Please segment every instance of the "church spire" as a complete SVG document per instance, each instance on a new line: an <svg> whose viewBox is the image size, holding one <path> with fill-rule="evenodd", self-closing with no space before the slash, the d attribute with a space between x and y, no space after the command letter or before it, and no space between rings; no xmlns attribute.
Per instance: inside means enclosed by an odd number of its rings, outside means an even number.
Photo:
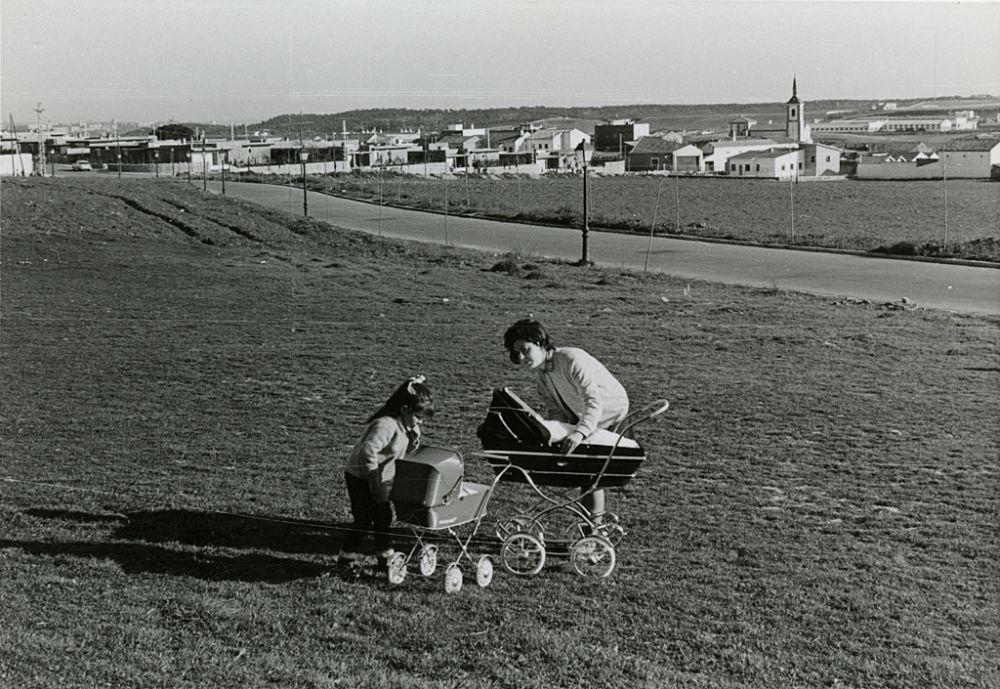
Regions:
<svg viewBox="0 0 1000 689"><path fill-rule="evenodd" d="M793 84L792 88L793 92L791 98L786 102L789 104L794 103L798 103L797 92L797 78L793 75Z"/></svg>

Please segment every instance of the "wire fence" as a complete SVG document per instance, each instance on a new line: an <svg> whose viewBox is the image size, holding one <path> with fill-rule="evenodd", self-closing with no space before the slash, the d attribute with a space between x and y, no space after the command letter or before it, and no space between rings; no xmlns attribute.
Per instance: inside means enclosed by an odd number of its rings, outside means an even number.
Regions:
<svg viewBox="0 0 1000 689"><path fill-rule="evenodd" d="M1000 199L995 182L961 179L901 182L837 180L784 181L715 177L646 175L604 176L591 174L588 178L588 222L590 229L654 235L673 235L763 244L1000 261ZM346 174L230 177L240 181L276 182L311 191L345 196L375 203L444 213L574 227L584 227L583 175L565 173L540 176L467 174L426 176L374 172Z"/></svg>

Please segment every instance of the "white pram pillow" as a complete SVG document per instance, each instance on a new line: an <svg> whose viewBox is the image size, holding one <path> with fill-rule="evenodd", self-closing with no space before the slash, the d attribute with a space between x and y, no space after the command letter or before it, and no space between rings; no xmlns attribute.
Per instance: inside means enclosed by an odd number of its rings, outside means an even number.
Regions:
<svg viewBox="0 0 1000 689"><path fill-rule="evenodd" d="M582 441L586 444L615 447L617 441L617 447L628 448L639 448L638 443L633 439L624 437L605 429L599 429ZM575 429L574 425L563 422L548 420L539 417L540 422L548 429L550 436L550 442L554 444L562 440Z"/></svg>

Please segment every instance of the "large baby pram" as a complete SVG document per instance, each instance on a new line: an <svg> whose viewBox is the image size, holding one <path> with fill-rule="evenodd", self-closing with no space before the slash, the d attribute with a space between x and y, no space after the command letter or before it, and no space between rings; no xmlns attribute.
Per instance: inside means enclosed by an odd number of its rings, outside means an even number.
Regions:
<svg viewBox="0 0 1000 689"><path fill-rule="evenodd" d="M548 543L566 548L573 568L581 575L607 577L616 565L615 547L624 535L617 516L608 512L598 520L581 505L582 498L602 488L624 486L632 479L646 458L645 450L627 434L636 426L665 412L669 406L667 400L660 400L628 415L609 430L600 430L588 437L570 454L560 454L557 444L574 428L570 425L544 419L508 388L496 389L486 418L477 431L483 447L483 455L495 473L495 481L527 483L534 496L534 505L497 521L496 534L501 540L500 561L507 570L515 574L530 576L538 573L545 564ZM550 522L560 522L562 537L553 539L545 530Z"/></svg>

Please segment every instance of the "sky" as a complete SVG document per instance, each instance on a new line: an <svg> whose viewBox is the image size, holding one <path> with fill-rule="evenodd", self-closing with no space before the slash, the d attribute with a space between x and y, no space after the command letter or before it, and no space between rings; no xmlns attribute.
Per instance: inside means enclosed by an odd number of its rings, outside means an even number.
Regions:
<svg viewBox="0 0 1000 689"><path fill-rule="evenodd" d="M1000 0L961 2L892 1L650 0L0 0L0 108L4 121L67 123L90 121L255 123L286 113L335 113L358 108L487 108L491 107L784 102L795 77L801 100L850 99L896 100L947 95L1000 94Z"/></svg>

